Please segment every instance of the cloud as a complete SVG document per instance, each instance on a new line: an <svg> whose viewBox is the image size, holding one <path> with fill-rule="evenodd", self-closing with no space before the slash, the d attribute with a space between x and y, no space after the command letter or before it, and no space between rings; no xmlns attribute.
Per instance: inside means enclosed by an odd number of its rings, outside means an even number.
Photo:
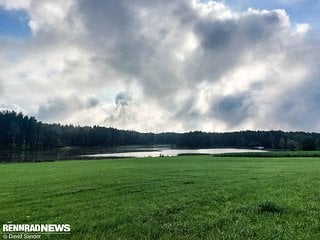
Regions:
<svg viewBox="0 0 320 240"><path fill-rule="evenodd" d="M4 7L9 10L20 9L27 9L31 6L30 5L31 0L14 0L16 1L8 0L0 0L0 5Z"/></svg>
<svg viewBox="0 0 320 240"><path fill-rule="evenodd" d="M149 1L145 0L93 1L86 0L66 1L43 0L39 1L0 1L7 9L23 9L29 14L32 37L23 41L1 40L0 53L1 104L18 106L27 113L34 114L42 121L91 125L95 124L142 131L186 131L190 130L223 131L246 129L273 129L318 131L320 127L318 123L319 116L314 109L319 108L319 97L316 90L319 86L320 73L317 66L320 48L317 38L310 37L310 25L291 22L285 10L261 10L251 9L241 12L234 12L225 4L213 1L181 0Z"/></svg>
<svg viewBox="0 0 320 240"><path fill-rule="evenodd" d="M220 119L230 127L239 125L240 124L248 118L253 115L254 112L251 111L252 105L245 94L240 94L236 95L226 96L220 100L213 110L212 114L212 118L213 117Z"/></svg>
<svg viewBox="0 0 320 240"><path fill-rule="evenodd" d="M299 34L304 34L309 31L311 27L310 26L309 24L305 23L299 23L301 24L296 24L296 32Z"/></svg>
<svg viewBox="0 0 320 240"><path fill-rule="evenodd" d="M124 107L130 104L131 98L129 94L128 96L128 94L124 92L121 92L117 94L115 98L115 103L117 107Z"/></svg>
<svg viewBox="0 0 320 240"><path fill-rule="evenodd" d="M71 115L80 111L90 109L96 107L98 104L98 100L92 96L88 98L84 98L80 99L79 97L75 96L68 96L70 97L61 98L55 97L57 98L49 99L47 103L40 105L38 112L36 115L39 119L43 119L45 121L52 122L52 119L64 122L66 118L70 118Z"/></svg>

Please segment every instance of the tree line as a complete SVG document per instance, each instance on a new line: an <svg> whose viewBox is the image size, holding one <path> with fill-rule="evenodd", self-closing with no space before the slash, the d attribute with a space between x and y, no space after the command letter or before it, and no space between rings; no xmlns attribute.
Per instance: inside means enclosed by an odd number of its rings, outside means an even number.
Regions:
<svg viewBox="0 0 320 240"><path fill-rule="evenodd" d="M183 148L198 148L221 147L256 148L291 150L320 150L320 133L295 132L269 131L245 131L218 133L213 133L198 131L183 133L142 133L134 131L120 130L114 128L95 126L91 127L87 126L83 127L79 126L43 123L37 120L33 117L26 116L21 113L17 113L13 111L4 111L0 113L0 148L5 149L30 150L49 149L70 146L95 147L103 147L133 145L152 145L163 144Z"/></svg>

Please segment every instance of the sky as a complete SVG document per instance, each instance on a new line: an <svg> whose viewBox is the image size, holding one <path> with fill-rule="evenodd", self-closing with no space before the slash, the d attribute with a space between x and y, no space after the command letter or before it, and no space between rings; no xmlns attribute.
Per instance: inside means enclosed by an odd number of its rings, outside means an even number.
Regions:
<svg viewBox="0 0 320 240"><path fill-rule="evenodd" d="M214 132L246 130L272 130L320 132L320 0L241 0L237 1L163 0L95 0L0 0L0 110L12 110L33 116L42 122L81 125L98 125L145 132L159 132L170 131L181 132L197 130Z"/></svg>

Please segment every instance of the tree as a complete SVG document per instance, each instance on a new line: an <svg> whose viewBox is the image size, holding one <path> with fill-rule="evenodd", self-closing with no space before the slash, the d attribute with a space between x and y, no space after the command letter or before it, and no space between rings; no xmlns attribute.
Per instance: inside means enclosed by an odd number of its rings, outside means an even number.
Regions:
<svg viewBox="0 0 320 240"><path fill-rule="evenodd" d="M286 149L286 144L284 139L282 137L279 142L279 148L283 150L284 149Z"/></svg>
<svg viewBox="0 0 320 240"><path fill-rule="evenodd" d="M308 137L304 139L302 143L302 150L309 151L316 150L316 143L315 139L311 137Z"/></svg>
<svg viewBox="0 0 320 240"><path fill-rule="evenodd" d="M244 148L262 146L267 149L277 148L295 150L299 149L308 150L313 150L320 147L320 133L269 131L247 131L220 133L212 133L196 131L185 133L141 133L134 131L127 131L111 128L98 126L90 127L89 126L83 127L70 125L50 124L43 123L38 121L33 117L24 116L20 113L6 111L0 113L0 148L5 149L16 149L27 150L51 148L70 146L102 147L126 145L149 145L162 144L181 147L196 148L223 147L240 147Z"/></svg>
<svg viewBox="0 0 320 240"><path fill-rule="evenodd" d="M298 149L298 143L295 141L291 139L289 140L288 140L287 144L287 148L292 151L293 151Z"/></svg>

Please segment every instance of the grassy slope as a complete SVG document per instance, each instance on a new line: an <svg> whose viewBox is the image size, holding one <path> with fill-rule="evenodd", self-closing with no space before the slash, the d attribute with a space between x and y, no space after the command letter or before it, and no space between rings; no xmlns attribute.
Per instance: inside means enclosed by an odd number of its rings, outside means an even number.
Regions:
<svg viewBox="0 0 320 240"><path fill-rule="evenodd" d="M205 156L182 157L120 160L69 161L44 163L8 164L0 164L0 224L10 221L17 223L69 223L72 227L71 239L291 239L320 239L320 158L233 158ZM271 202L271 207L263 208L263 203L267 204Z"/></svg>

